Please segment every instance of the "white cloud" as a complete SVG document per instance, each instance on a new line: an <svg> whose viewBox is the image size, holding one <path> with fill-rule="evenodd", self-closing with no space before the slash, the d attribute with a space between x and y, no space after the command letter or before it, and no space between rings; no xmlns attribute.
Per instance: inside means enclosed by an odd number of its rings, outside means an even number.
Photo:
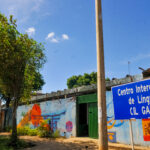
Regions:
<svg viewBox="0 0 150 150"><path fill-rule="evenodd" d="M46 40L48 40L53 43L59 43L59 40L56 36L55 38L55 33L53 32L51 32L47 35Z"/></svg>
<svg viewBox="0 0 150 150"><path fill-rule="evenodd" d="M55 35L55 33L53 32L51 32L47 35L46 40L53 38Z"/></svg>
<svg viewBox="0 0 150 150"><path fill-rule="evenodd" d="M52 38L50 41L53 43L59 43L59 40L55 38Z"/></svg>
<svg viewBox="0 0 150 150"><path fill-rule="evenodd" d="M35 28L33 27L31 27L26 30L26 31L29 36L31 36L35 34Z"/></svg>
<svg viewBox="0 0 150 150"><path fill-rule="evenodd" d="M62 34L62 39L65 40L69 40L69 36L66 34Z"/></svg>
<svg viewBox="0 0 150 150"><path fill-rule="evenodd" d="M56 36L54 32L50 32L45 39L53 43L57 43L61 42L65 40L69 40L69 36L67 34L63 34L60 36Z"/></svg>

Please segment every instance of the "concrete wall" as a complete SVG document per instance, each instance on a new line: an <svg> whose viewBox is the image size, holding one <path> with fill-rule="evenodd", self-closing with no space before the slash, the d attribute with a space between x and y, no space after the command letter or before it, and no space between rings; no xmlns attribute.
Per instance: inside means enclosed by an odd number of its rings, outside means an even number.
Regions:
<svg viewBox="0 0 150 150"><path fill-rule="evenodd" d="M107 119L108 133L109 141L122 143L126 144L130 144L130 134L129 121L127 120L118 120L116 121L112 118L114 118L114 110L113 106L112 93L110 92L106 92L107 106ZM137 145L150 146L150 142L145 142L143 139L143 134L142 121L143 120L139 119L135 121L132 121L133 129L133 133L134 143Z"/></svg>
<svg viewBox="0 0 150 150"><path fill-rule="evenodd" d="M76 100L73 98L67 98L65 99L61 99L43 102L36 104L27 105L19 106L17 110L17 126L20 127L25 126L29 126L30 128L34 128L38 127L40 123L44 120L50 119L51 120L50 127L55 133L56 129L60 131L60 135L63 136L69 137L72 136L76 136Z"/></svg>

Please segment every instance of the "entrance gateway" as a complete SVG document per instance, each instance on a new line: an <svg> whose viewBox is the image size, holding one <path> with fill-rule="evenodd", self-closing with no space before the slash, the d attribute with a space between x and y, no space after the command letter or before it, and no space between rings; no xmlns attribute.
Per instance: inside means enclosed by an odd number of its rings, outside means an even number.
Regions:
<svg viewBox="0 0 150 150"><path fill-rule="evenodd" d="M77 132L78 136L83 137L99 138L98 137L98 117L97 100L97 94L89 94L87 95L79 96L77 100Z"/></svg>

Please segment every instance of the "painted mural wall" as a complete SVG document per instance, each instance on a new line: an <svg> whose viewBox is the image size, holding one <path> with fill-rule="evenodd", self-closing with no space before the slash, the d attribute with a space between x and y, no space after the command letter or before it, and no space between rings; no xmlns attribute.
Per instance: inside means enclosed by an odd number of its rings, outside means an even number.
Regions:
<svg viewBox="0 0 150 150"><path fill-rule="evenodd" d="M107 106L107 121L108 133L108 137L109 141L113 142L117 142L126 144L130 144L130 134L129 121L127 120L119 120L115 121L114 118L114 110L112 96L111 90L110 92L106 92ZM150 146L150 142L145 142L143 136L142 120L141 119L137 119L139 120L132 121L134 143L138 145L149 146Z"/></svg>
<svg viewBox="0 0 150 150"><path fill-rule="evenodd" d="M71 137L72 136L76 136L76 100L73 98L65 98L67 99L62 99L44 102L43 102L36 104L27 105L19 106L17 112L17 123L18 127L25 126L30 126L30 128L34 128L38 127L40 123L44 120L50 119L51 120L50 127L51 127L53 131L59 130L61 136ZM112 95L111 90L110 92L106 92L107 106L107 120L108 134L108 138L110 142L117 142L126 144L130 144L129 120L119 120L115 121L114 118L114 113ZM150 142L148 142L144 141L143 135L142 120L137 120L132 122L133 127L134 143L138 145L149 146L150 146Z"/></svg>
<svg viewBox="0 0 150 150"><path fill-rule="evenodd" d="M67 99L62 99L49 101L43 102L36 104L27 105L19 106L17 110L17 127L28 126L31 128L35 128L38 127L43 120L50 120L48 124L50 126L51 130L55 132L57 130L59 130L61 136L71 137L72 136L76 136L76 102L75 98L65 98Z"/></svg>

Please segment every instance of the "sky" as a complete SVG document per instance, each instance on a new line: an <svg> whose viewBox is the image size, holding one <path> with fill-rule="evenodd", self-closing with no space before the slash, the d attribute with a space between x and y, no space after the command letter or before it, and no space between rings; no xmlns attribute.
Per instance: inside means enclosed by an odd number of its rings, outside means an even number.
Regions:
<svg viewBox="0 0 150 150"><path fill-rule="evenodd" d="M67 79L73 75L77 75L86 73L90 73L97 70L96 57L96 39L95 16L95 4L94 0L0 0L0 12L8 16L11 14L17 19L18 30L22 33L27 33L32 38L44 44L47 61L41 71L46 84L44 86L42 91L45 93L49 93L53 91L62 90L67 88ZM150 10L149 8L150 4L150 0L102 0L103 29L104 41L105 67L105 76L111 78L123 78L129 73L128 68L128 60L130 63L130 71L131 75L139 74L142 72L137 67L141 67L145 69L150 67L149 58L150 60Z"/></svg>

